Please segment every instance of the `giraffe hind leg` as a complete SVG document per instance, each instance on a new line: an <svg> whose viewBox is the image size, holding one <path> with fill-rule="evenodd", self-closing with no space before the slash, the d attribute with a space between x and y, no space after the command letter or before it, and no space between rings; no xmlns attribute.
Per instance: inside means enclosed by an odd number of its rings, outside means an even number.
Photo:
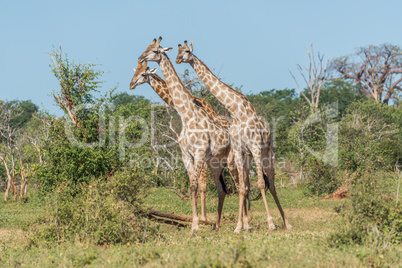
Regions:
<svg viewBox="0 0 402 268"><path fill-rule="evenodd" d="M225 184L223 180L223 168L218 168L212 169L211 167L211 172L213 176L214 180L218 193L219 200L218 201L218 205L216 221L213 230L218 231L219 231L220 227L220 222L222 217L222 213L224 201L226 195Z"/></svg>
<svg viewBox="0 0 402 268"><path fill-rule="evenodd" d="M277 194L275 186L275 175L274 164L272 155L269 154L269 151L265 151L267 152L264 152L266 159L270 160L269 163L265 163L268 164L264 166L264 176L268 182L268 188L270 192L273 197L282 217L284 224L285 228L287 229L291 229L292 227L289 223L286 218L278 197Z"/></svg>
<svg viewBox="0 0 402 268"><path fill-rule="evenodd" d="M285 228L289 230L293 227L289 223L286 218L283 210L280 203L279 199L277 195L276 189L273 183L271 183L269 187L270 192L273 197L278 208L282 217L284 224Z"/></svg>

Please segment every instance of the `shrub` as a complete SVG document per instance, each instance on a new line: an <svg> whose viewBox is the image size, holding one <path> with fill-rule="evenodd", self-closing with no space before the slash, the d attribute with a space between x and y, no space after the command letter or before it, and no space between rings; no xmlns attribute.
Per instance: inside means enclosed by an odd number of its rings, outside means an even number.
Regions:
<svg viewBox="0 0 402 268"><path fill-rule="evenodd" d="M54 120L49 133L50 141L47 142L44 148L46 159L45 163L40 167L37 173L37 178L41 185L41 190L45 195L53 191L61 185L66 183L70 186L78 187L79 184L88 183L94 177L102 177L113 174L113 172L119 169L122 165L120 160L117 146L108 146L92 148L83 148L75 145L69 141L65 132L63 120Z"/></svg>
<svg viewBox="0 0 402 268"><path fill-rule="evenodd" d="M66 183L61 185L54 193L48 196L48 217L44 219L32 226L31 244L37 244L44 241L49 242L55 241L60 242L67 241L88 242L99 245L134 242L139 241L143 239L142 234L145 227L142 215L143 211L142 207L149 179L141 169L135 168L118 172L113 176L106 180L102 179L94 179L88 184L80 184L81 191L78 191Z"/></svg>
<svg viewBox="0 0 402 268"><path fill-rule="evenodd" d="M347 110L347 114L342 120L339 126L339 161L341 168L362 174L367 170L383 170L392 171L395 164L402 164L402 110L397 107L375 102L374 100L367 100L365 101L352 103Z"/></svg>
<svg viewBox="0 0 402 268"><path fill-rule="evenodd" d="M327 164L310 156L306 160L305 167L305 171L308 178L304 183L305 189L305 193L309 195L310 194L321 196L324 196L335 191L341 184L341 180L338 179L337 173L337 169L328 164Z"/></svg>
<svg viewBox="0 0 402 268"><path fill-rule="evenodd" d="M397 206L396 196L398 180L398 176L382 172L366 173L356 180L355 184L352 186L350 197L347 204L337 210L344 219L344 223L340 226L339 231L333 234L330 238L332 244L337 245L353 243L362 244L367 243L380 245L386 247L387 243L402 243L402 212L401 208Z"/></svg>

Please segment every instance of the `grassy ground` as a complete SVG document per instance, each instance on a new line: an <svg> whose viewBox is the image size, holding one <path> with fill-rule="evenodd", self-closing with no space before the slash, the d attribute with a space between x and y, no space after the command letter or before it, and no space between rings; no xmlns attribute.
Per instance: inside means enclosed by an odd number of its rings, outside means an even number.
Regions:
<svg viewBox="0 0 402 268"><path fill-rule="evenodd" d="M268 198L271 212L279 229L269 232L262 201L253 202L251 210L253 231L233 234L237 219L238 198L234 196L227 198L225 202L222 228L219 233L211 232L211 226L201 226L201 232L190 236L190 229L176 227L148 222L149 226L159 225L156 237L148 240L150 233L144 232L144 243L104 247L74 243L65 243L55 246L28 247L27 224L40 217L44 210L34 199L25 204L16 203L0 204L0 267L49 267L70 266L131 267L135 266L156 267L296 267L312 266L317 267L366 266L374 251L370 246L347 246L340 248L330 247L326 241L329 234L342 224L342 219L334 212L334 208L342 204L343 200L324 200L303 195L302 190L292 188L278 189L281 202L293 229L289 231L282 230L282 221L272 198ZM173 212L180 215L191 215L190 200L182 200L170 189L152 189L146 203L155 209L166 212ZM385 256L380 256L385 264L396 267L401 267L402 248L393 245ZM213 221L217 202L214 192L207 196L208 220Z"/></svg>

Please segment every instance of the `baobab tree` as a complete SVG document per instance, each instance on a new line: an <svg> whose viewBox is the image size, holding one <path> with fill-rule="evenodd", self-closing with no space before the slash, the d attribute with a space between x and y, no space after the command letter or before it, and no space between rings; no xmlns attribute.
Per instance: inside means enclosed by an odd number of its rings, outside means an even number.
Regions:
<svg viewBox="0 0 402 268"><path fill-rule="evenodd" d="M371 45L367 47L362 47L356 50L354 54L347 56L343 56L333 60L331 64L331 68L339 78L352 81L356 84L358 89L361 94L368 98L372 98L379 102L383 102L388 104L390 99L398 99L398 93L402 90L401 86L402 78L402 49L398 46L387 44L383 44L378 46Z"/></svg>

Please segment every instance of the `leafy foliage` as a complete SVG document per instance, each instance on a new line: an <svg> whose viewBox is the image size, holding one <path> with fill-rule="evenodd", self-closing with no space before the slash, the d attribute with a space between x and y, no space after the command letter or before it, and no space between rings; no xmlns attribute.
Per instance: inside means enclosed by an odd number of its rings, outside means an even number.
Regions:
<svg viewBox="0 0 402 268"><path fill-rule="evenodd" d="M44 193L54 190L62 184L75 185L89 182L93 177L102 178L111 175L122 166L119 156L118 147L110 140L118 130L109 130L108 117L106 113L107 106L114 98L112 89L108 92L109 97L98 99L93 95L98 89L101 82L98 78L104 73L93 69L94 64L77 64L68 60L66 55L63 59L61 49L52 51L52 72L59 81L60 90L53 93L56 102L65 113L66 118L54 119L49 132L49 139L44 148L46 159L45 163L38 172L38 180L43 184L41 188ZM73 125L66 119L71 118Z"/></svg>
<svg viewBox="0 0 402 268"><path fill-rule="evenodd" d="M330 239L335 245L350 243L372 243L375 235L377 240L382 238L381 245L386 247L386 243L402 243L402 213L401 208L397 206L396 197L398 179L398 175L391 175L383 172L371 173L366 172L355 183L352 188L350 198L347 205L338 209L345 220L344 224L340 228Z"/></svg>
<svg viewBox="0 0 402 268"><path fill-rule="evenodd" d="M51 141L46 144L44 148L46 155L46 161L37 174L39 180L42 184L41 190L45 193L55 189L63 183L67 183L71 186L81 183L88 183L94 177L104 177L111 174L121 166L117 147L104 147L86 148L78 147L69 141L65 133L64 124L64 120L55 120L49 134Z"/></svg>
<svg viewBox="0 0 402 268"><path fill-rule="evenodd" d="M358 101L351 104L340 124L339 130L340 134L340 149L339 156L341 168L349 170L353 172L364 173L365 170L379 169L391 171L395 165L400 165L402 161L402 110L394 106L389 106L382 103L378 103L373 100Z"/></svg>
<svg viewBox="0 0 402 268"><path fill-rule="evenodd" d="M45 225L35 225L31 226L32 234L30 238L32 245L37 245L44 242L50 243L68 241L87 242L99 245L135 242L142 241L142 232L146 227L141 216L142 212L143 201L146 195L146 190L149 185L149 177L140 169L135 166L132 169L116 172L116 174L106 180L102 179L93 179L87 184L80 185L81 189L79 193L74 190L75 186L68 183L61 184L56 191L49 195L47 200L48 212L48 217L39 221L45 222ZM152 235L152 229L148 229L147 232Z"/></svg>

